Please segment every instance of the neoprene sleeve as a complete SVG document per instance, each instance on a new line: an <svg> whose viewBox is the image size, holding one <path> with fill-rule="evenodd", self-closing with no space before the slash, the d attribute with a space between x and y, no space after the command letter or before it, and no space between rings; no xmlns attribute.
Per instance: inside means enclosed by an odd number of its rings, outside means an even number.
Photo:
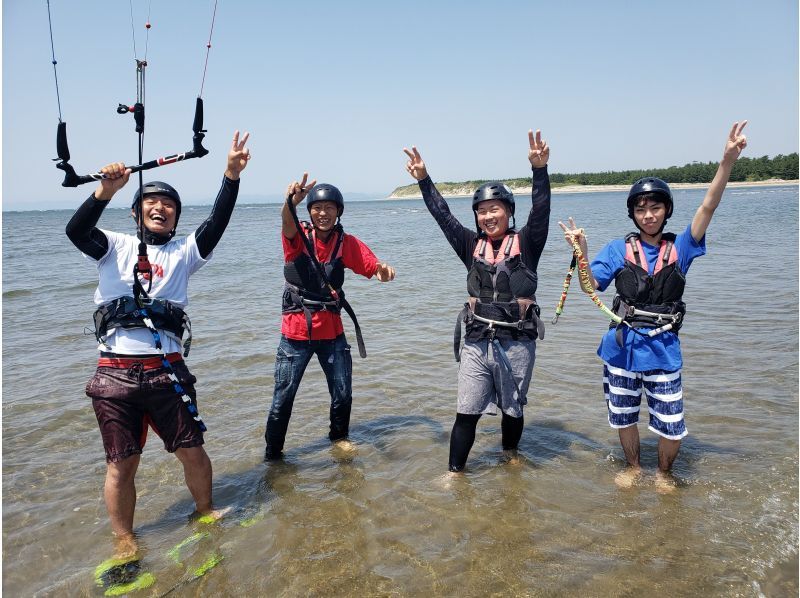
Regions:
<svg viewBox="0 0 800 598"><path fill-rule="evenodd" d="M110 200L95 200L94 192L76 211L66 226L66 234L70 240L80 251L96 260L101 259L108 250L108 240L104 233L95 227L105 207L109 204Z"/></svg>
<svg viewBox="0 0 800 598"><path fill-rule="evenodd" d="M195 238L200 255L204 259L212 252L220 240L230 220L238 195L240 180L235 181L223 176L223 180L210 215L195 231Z"/></svg>

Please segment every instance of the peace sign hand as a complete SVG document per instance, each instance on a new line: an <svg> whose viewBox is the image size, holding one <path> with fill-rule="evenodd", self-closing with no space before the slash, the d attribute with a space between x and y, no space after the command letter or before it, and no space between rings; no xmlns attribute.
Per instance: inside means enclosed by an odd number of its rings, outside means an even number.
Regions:
<svg viewBox="0 0 800 598"><path fill-rule="evenodd" d="M296 206L304 200L308 193L316 183L316 179L307 184L308 173L304 172L301 182L295 181L288 186L286 194L287 198L291 197L293 205Z"/></svg>
<svg viewBox="0 0 800 598"><path fill-rule="evenodd" d="M734 122L725 145L723 157L723 161L730 162L735 162L738 158L743 150L747 145L747 140L746 136L742 134L742 129L743 130L748 121L745 120L740 123L738 122Z"/></svg>
<svg viewBox="0 0 800 598"><path fill-rule="evenodd" d="M546 142L541 139L541 131L537 129L534 137L533 130L529 130L528 136L529 138L529 151L528 158L533 168L541 168L545 166L549 159L550 149Z"/></svg>
<svg viewBox="0 0 800 598"><path fill-rule="evenodd" d="M425 179L428 175L424 161L423 161L419 152L415 146L412 146L412 152L405 148L403 150L409 159L406 165L406 169L412 177L419 181Z"/></svg>
<svg viewBox="0 0 800 598"><path fill-rule="evenodd" d="M569 227L559 220L558 224L564 232L565 239L570 248L573 249L573 244L574 240L577 240L585 256L587 253L587 247L586 236L583 228L578 228L572 216L568 218Z"/></svg>
<svg viewBox="0 0 800 598"><path fill-rule="evenodd" d="M227 169L224 175L231 180L238 180L241 172L245 169L247 163L251 158L250 149L245 147L249 136L249 132L245 132L240 141L238 129L236 130L233 138L232 145L227 158Z"/></svg>

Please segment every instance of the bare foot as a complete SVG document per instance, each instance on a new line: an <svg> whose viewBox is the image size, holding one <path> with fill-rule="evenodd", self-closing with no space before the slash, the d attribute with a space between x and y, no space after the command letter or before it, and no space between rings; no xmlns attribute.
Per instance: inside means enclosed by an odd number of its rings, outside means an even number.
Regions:
<svg viewBox="0 0 800 598"><path fill-rule="evenodd" d="M213 523L222 519L226 515L232 511L232 507L226 507L222 509L213 510L207 513L200 514L197 518L198 523L206 524Z"/></svg>
<svg viewBox="0 0 800 598"><path fill-rule="evenodd" d="M642 477L642 469L639 467L630 467L630 466L625 469L616 475L614 481L617 486L622 489L629 489L635 486Z"/></svg>
<svg viewBox="0 0 800 598"><path fill-rule="evenodd" d="M114 558L124 560L134 559L138 553L138 544L134 535L131 533L129 534L115 536L114 542L115 546L115 551Z"/></svg>
<svg viewBox="0 0 800 598"><path fill-rule="evenodd" d="M334 442L333 446L338 456L347 457L354 457L357 453L357 446L353 442L348 439L343 439Z"/></svg>
<svg viewBox="0 0 800 598"><path fill-rule="evenodd" d="M503 455L501 459L502 463L514 466L518 466L522 462L518 455L518 451L515 449L511 450L503 450Z"/></svg>
<svg viewBox="0 0 800 598"><path fill-rule="evenodd" d="M655 487L658 494L670 494L676 490L677 486L675 478L669 472L663 472L659 470L655 476Z"/></svg>

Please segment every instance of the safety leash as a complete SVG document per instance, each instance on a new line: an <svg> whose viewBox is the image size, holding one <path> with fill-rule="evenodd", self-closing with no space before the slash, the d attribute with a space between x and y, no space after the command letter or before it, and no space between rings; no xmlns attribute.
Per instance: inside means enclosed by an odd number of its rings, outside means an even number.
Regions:
<svg viewBox="0 0 800 598"><path fill-rule="evenodd" d="M202 432L206 432L207 428L200 416L196 405L188 395L179 380L163 348L160 335L158 331L153 324L146 306L147 297L135 296L138 308L134 313L134 315L141 318L147 328L151 333L153 337L156 349L161 353L161 358L162 364L167 373L172 384L175 392L186 406L190 414Z"/></svg>
<svg viewBox="0 0 800 598"><path fill-rule="evenodd" d="M555 325L563 311L571 281L577 262L576 254L573 254L569 268L565 278L561 296L555 310L555 315L551 322Z"/></svg>
<svg viewBox="0 0 800 598"><path fill-rule="evenodd" d="M582 289L590 298L595 304L609 319L617 324L623 323L623 319L605 306L596 293L589 276L589 264L580 247L577 237L584 234L583 229L577 229L572 236L573 257L563 287L561 298L556 309L556 315L552 322L555 324L558 318L563 311L568 291L575 266L577 265L579 277L579 282Z"/></svg>

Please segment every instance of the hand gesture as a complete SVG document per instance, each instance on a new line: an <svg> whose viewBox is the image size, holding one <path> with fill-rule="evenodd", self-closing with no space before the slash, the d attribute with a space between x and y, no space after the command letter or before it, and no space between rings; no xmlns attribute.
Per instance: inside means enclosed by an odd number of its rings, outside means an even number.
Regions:
<svg viewBox="0 0 800 598"><path fill-rule="evenodd" d="M735 162L743 150L747 145L747 140L746 136L742 134L742 129L743 130L748 121L745 120L740 123L738 122L734 122L725 145L723 157L723 161L730 162Z"/></svg>
<svg viewBox="0 0 800 598"><path fill-rule="evenodd" d="M296 206L304 200L308 193L316 183L316 179L307 184L308 173L304 172L301 182L293 181L287 188L286 196L287 198L291 197L293 205Z"/></svg>
<svg viewBox="0 0 800 598"><path fill-rule="evenodd" d="M224 175L231 180L238 180L241 172L245 169L247 163L251 158L250 150L244 146L249 138L249 132L245 132L240 141L239 136L239 132L237 129L234 134L232 145L227 158L227 169Z"/></svg>
<svg viewBox="0 0 800 598"><path fill-rule="evenodd" d="M376 276L380 282L385 282L392 281L395 277L395 272L394 268L385 263L380 263L377 265Z"/></svg>
<svg viewBox="0 0 800 598"><path fill-rule="evenodd" d="M529 130L528 136L529 138L529 151L528 158L533 168L542 168L548 163L550 150L546 142L541 139L541 131L537 129L534 137L533 130Z"/></svg>
<svg viewBox="0 0 800 598"><path fill-rule="evenodd" d="M103 167L99 172L107 177L100 180L100 184L95 193L95 198L101 200L110 200L116 192L124 186L128 181L132 170L126 167L122 162L116 162Z"/></svg>
<svg viewBox="0 0 800 598"><path fill-rule="evenodd" d="M403 150L409 159L406 165L406 168L410 175L418 181L425 179L428 175L425 164L422 159L420 154L416 147L412 145L412 152L405 148Z"/></svg>
<svg viewBox="0 0 800 598"><path fill-rule="evenodd" d="M581 247L582 252L586 255L587 251L586 235L585 234L584 229L577 227L572 217L568 218L569 227L560 221L558 223L564 232L565 239L571 250L574 249L573 244L574 240L577 240Z"/></svg>

